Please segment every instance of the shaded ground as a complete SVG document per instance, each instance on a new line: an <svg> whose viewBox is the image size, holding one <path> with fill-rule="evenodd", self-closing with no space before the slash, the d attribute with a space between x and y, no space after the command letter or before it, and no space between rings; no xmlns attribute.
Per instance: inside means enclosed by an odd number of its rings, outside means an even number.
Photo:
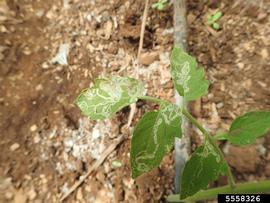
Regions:
<svg viewBox="0 0 270 203"><path fill-rule="evenodd" d="M245 1L236 1L232 4L227 1L220 3L205 4L194 1L190 6L194 9L189 13L190 33L189 43L190 51L197 57L199 62L205 66L208 77L211 82L210 93L199 102L193 103L193 113L205 123L205 126L214 132L228 130L231 122L234 118L248 111L263 110L270 110L270 94L269 90L270 82L268 75L270 74L270 40L268 36L270 32L269 9L270 1ZM238 180L267 179L270 173L269 168L269 136L258 140L258 145L251 146L241 149L222 143L224 151L227 155L228 160L233 169ZM225 15L221 18L220 22L222 30L217 32L212 30L205 26L204 21L207 17L206 13L219 7Z"/></svg>
<svg viewBox="0 0 270 203"><path fill-rule="evenodd" d="M83 117L72 102L82 89L91 85L94 79L100 75L120 74L140 78L145 82L149 95L173 100L173 91L169 71L169 53L173 43L172 12L171 5L163 12L150 10L145 36L146 62L150 65L140 66L136 63L136 58L144 1L126 1L122 0L108 1L101 0L95 1L72 1L65 6L62 1L8 1L7 8L2 16L7 16L7 20L0 18L0 127L1 136L0 145L0 202L24 201L35 202L59 202L59 197L68 190L73 183L81 177L117 136L131 133L123 129L129 114L129 107L119 112L115 118L102 122L93 122ZM254 5L248 1L237 1L233 4L225 0L220 3L208 3L192 0L188 4L189 42L189 50L206 69L208 79L211 81L210 94L192 105L192 111L211 130L228 129L230 123L234 117L249 110L270 109L269 77L270 73L270 35L269 1L264 0ZM96 173L92 174L76 192L68 198L67 202L157 202L164 201L165 195L173 192L173 161L170 155L166 157L161 167L135 181L131 179L129 161L129 137L109 157ZM221 143L229 161L238 180L266 179L270 177L270 153L270 136L259 140L258 145L239 150L225 143ZM219 7L225 14L220 21L222 29L216 32L204 23L208 13ZM67 66L49 63L56 54L59 46L67 42L70 46ZM144 112L156 106L139 101L132 125L133 126ZM194 147L201 143L200 139L194 135L192 140ZM220 179L218 184L224 184L224 180ZM154 55L153 59L149 60L149 54Z"/></svg>

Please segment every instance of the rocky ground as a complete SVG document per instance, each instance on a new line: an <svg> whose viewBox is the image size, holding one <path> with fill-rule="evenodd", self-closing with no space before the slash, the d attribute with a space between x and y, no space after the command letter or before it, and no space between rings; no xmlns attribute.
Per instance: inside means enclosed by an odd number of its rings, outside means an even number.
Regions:
<svg viewBox="0 0 270 203"><path fill-rule="evenodd" d="M102 157L104 151L121 135L125 135L125 140L118 145L105 161L76 191L68 197L66 202L90 203L119 202L164 202L166 195L173 193L174 168L172 155L168 155L159 168L135 180L131 179L129 160L130 132L142 114L148 110L156 108L155 105L141 101L136 104L136 110L129 130L125 129L131 109L126 107L112 119L99 122L93 122L82 116L73 102L81 90L91 85L96 77L111 75L127 75L143 80L150 95L173 101L174 92L170 77L169 64L169 57L173 42L173 8L169 4L164 11L150 9L145 32L144 53L140 65L136 60L144 1L113 0L109 1L100 0L42 1L25 0L21 1L13 0L6 1L0 0L0 145L0 202L14 202L18 203L31 202L60 202L61 196L67 192L73 184L83 176L95 162ZM270 73L270 17L270 0L247 1L239 0L206 1L192 0L188 2L188 22L189 30L188 49L205 69L211 84L208 95L191 104L192 113L212 132L227 130L234 117L251 110L270 109L269 77ZM224 143L220 143L238 181L266 179L270 177L270 136L258 140L258 144L240 149ZM206 22L206 17L216 9L220 9L224 14L220 21L221 30L213 30ZM202 142L195 129L192 135L192 150ZM226 184L223 177L213 185Z"/></svg>

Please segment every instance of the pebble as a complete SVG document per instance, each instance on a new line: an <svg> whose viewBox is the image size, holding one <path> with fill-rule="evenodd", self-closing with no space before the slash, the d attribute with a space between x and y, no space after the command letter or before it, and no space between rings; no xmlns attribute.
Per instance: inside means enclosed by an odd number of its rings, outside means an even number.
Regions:
<svg viewBox="0 0 270 203"><path fill-rule="evenodd" d="M5 197L7 200L11 200L13 197L14 196L12 192L7 192L5 193Z"/></svg>
<svg viewBox="0 0 270 203"><path fill-rule="evenodd" d="M10 150L13 151L17 150L20 146L18 143L15 143L10 146Z"/></svg>
<svg viewBox="0 0 270 203"><path fill-rule="evenodd" d="M240 63L237 64L237 66L241 69L245 68L244 67L244 64L240 62Z"/></svg>
<svg viewBox="0 0 270 203"><path fill-rule="evenodd" d="M48 69L49 67L49 66L45 61L42 65L43 70L44 69Z"/></svg>
<svg viewBox="0 0 270 203"><path fill-rule="evenodd" d="M153 63L155 61L159 59L159 53L157 52L145 52L147 53L142 53L139 57L139 63L141 63L143 65L149 65Z"/></svg>
<svg viewBox="0 0 270 203"><path fill-rule="evenodd" d="M84 200L83 199L83 196L81 188L79 188L77 194L76 195L76 199L80 201Z"/></svg>
<svg viewBox="0 0 270 203"><path fill-rule="evenodd" d="M14 202L15 203L26 203L27 201L27 197L22 189L21 189L15 193Z"/></svg>
<svg viewBox="0 0 270 203"><path fill-rule="evenodd" d="M30 131L33 132L37 130L37 125L33 125L30 127Z"/></svg>
<svg viewBox="0 0 270 203"><path fill-rule="evenodd" d="M23 51L24 54L27 55L31 55L32 52L30 51L29 47L25 47Z"/></svg>
<svg viewBox="0 0 270 203"><path fill-rule="evenodd" d="M37 91L41 91L43 88L44 87L40 84L36 86L35 90Z"/></svg>
<svg viewBox="0 0 270 203"><path fill-rule="evenodd" d="M223 107L225 105L221 102L219 103L215 106L219 109Z"/></svg>
<svg viewBox="0 0 270 203"><path fill-rule="evenodd" d="M39 135L37 134L34 138L34 142L35 144L39 143L41 139Z"/></svg>
<svg viewBox="0 0 270 203"><path fill-rule="evenodd" d="M85 191L89 193L90 191L91 193L91 187L87 186L85 187Z"/></svg>
<svg viewBox="0 0 270 203"><path fill-rule="evenodd" d="M269 58L269 54L267 49L265 48L261 50L261 55L263 59L265 59Z"/></svg>
<svg viewBox="0 0 270 203"><path fill-rule="evenodd" d="M267 13L259 13L257 17L258 20L261 21L267 18L268 14L267 16Z"/></svg>
<svg viewBox="0 0 270 203"><path fill-rule="evenodd" d="M28 196L29 200L34 200L36 198L37 194L34 189L32 189L28 192Z"/></svg>
<svg viewBox="0 0 270 203"><path fill-rule="evenodd" d="M0 32L3 33L7 33L8 32L7 28L3 25L1 25L0 28Z"/></svg>
<svg viewBox="0 0 270 203"><path fill-rule="evenodd" d="M52 19L54 16L53 11L51 10L47 12L46 16L48 19Z"/></svg>

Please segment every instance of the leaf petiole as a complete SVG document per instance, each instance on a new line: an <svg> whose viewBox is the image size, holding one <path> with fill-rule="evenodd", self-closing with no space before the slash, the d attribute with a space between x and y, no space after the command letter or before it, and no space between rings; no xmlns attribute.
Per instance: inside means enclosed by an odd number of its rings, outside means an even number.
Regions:
<svg viewBox="0 0 270 203"><path fill-rule="evenodd" d="M214 140L218 141L218 140L222 141L223 140L228 140L228 133L224 132L217 134L213 137L214 139Z"/></svg>
<svg viewBox="0 0 270 203"><path fill-rule="evenodd" d="M235 188L235 182L232 173L228 164L222 152L218 146L217 146L216 142L212 136L210 135L209 134L205 128L200 124L198 122L186 109L182 109L182 113L187 117L190 122L194 125L201 131L205 138L205 139L209 140L209 141L211 144L216 150L219 154L222 159L226 162L227 166L227 171L228 181L232 189Z"/></svg>
<svg viewBox="0 0 270 203"><path fill-rule="evenodd" d="M140 97L139 98L139 99L146 100L159 104L165 103L166 102L167 104L168 101L156 98L149 96L142 96Z"/></svg>

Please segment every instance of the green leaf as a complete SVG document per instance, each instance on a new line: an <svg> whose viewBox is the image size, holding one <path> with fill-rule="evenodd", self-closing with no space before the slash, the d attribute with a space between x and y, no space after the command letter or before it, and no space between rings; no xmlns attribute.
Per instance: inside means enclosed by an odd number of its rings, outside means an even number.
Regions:
<svg viewBox="0 0 270 203"><path fill-rule="evenodd" d="M175 137L181 137L181 124L182 114L181 110L178 106L171 104L164 104L159 111L155 112L149 112L145 114L137 124L134 130L133 135L131 142L131 159L132 177L135 178L142 174L147 172L154 168L159 166L163 158L171 149L174 143Z"/></svg>
<svg viewBox="0 0 270 203"><path fill-rule="evenodd" d="M217 11L216 13L212 15L212 21L215 22L221 18L223 14L222 13L221 11Z"/></svg>
<svg viewBox="0 0 270 203"><path fill-rule="evenodd" d="M220 25L217 23L213 23L212 27L216 30L219 30L220 29Z"/></svg>
<svg viewBox="0 0 270 203"><path fill-rule="evenodd" d="M171 69L173 81L176 88L179 94L182 96L187 100L195 100L200 97L206 94L209 86L209 82L205 79L204 78L205 74L203 68L197 68L197 64L196 60L185 52L179 47L174 47L171 58Z"/></svg>
<svg viewBox="0 0 270 203"><path fill-rule="evenodd" d="M250 112L250 113L243 114L245 115L239 117L234 120L230 128L228 138L229 142L236 145L245 145L252 144L256 142L256 138L260 137L266 134L270 129L270 112Z"/></svg>
<svg viewBox="0 0 270 203"><path fill-rule="evenodd" d="M211 15L211 14L207 16L207 23L210 25L214 24L215 22L219 20L222 16L223 15L221 11L217 11L215 14Z"/></svg>
<svg viewBox="0 0 270 203"><path fill-rule="evenodd" d="M206 189L208 185L211 181L215 181L219 176L226 173L227 166L214 147L211 144L207 143L206 144L196 149L189 160L186 164L183 171L181 185L181 199L184 199L192 195L201 190Z"/></svg>
<svg viewBox="0 0 270 203"><path fill-rule="evenodd" d="M163 10L167 2L167 0L160 0L157 2L152 4L152 8L160 10Z"/></svg>
<svg viewBox="0 0 270 203"><path fill-rule="evenodd" d="M136 102L140 96L144 96L146 92L142 83L136 79L125 77L112 76L111 78L96 79L94 87L84 90L78 97L75 102L81 110L83 114L94 120L99 119L104 119L109 118L115 113L120 110L124 107Z"/></svg>

